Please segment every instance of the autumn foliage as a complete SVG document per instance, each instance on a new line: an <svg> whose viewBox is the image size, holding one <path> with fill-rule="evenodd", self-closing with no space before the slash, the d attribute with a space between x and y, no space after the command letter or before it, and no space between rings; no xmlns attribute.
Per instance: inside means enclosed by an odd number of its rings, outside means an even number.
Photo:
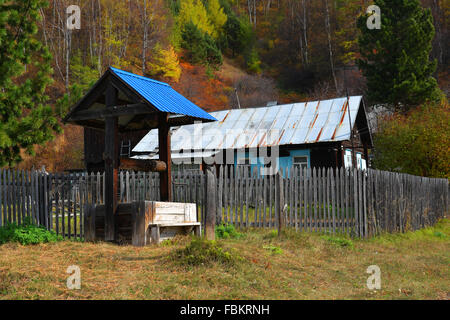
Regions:
<svg viewBox="0 0 450 320"><path fill-rule="evenodd" d="M431 177L441 177L450 178L450 109L448 101L444 101L439 104L428 104L420 107L412 111L407 115L399 114L387 117L381 122L381 130L375 137L375 166L379 169L394 171L404 172L415 175Z"/></svg>
<svg viewBox="0 0 450 320"><path fill-rule="evenodd" d="M76 0L81 9L81 29L68 31L66 27L66 8L74 2L69 0L48 1L48 7L40 8L36 37L50 50L53 83L47 88L50 106L62 117L103 73L110 66L166 82L200 107L208 111L264 106L271 100L286 103L329 98L337 96L363 94L367 84L354 62L359 56L357 18L363 14L371 2L356 0L321 1L293 0L280 1L266 0L140 0L127 1L107 0ZM27 156L22 152L24 159L21 168L46 166L49 171L83 168L83 129L62 124L64 131L51 142L35 147L36 157ZM420 0L423 6L431 9L436 35L432 43L431 58L437 58L440 85L448 94L448 86L449 30L445 28L450 9L446 1ZM400 116L391 121L407 121L407 116Z"/></svg>

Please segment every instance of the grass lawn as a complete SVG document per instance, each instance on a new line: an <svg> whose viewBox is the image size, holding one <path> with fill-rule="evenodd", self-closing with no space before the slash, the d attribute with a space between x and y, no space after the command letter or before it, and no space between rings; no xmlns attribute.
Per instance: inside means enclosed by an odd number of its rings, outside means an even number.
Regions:
<svg viewBox="0 0 450 320"><path fill-rule="evenodd" d="M57 243L26 246L11 243L0 246L0 299L450 299L450 220L440 221L435 227L405 234L385 235L367 240L352 240L315 234L298 233L288 230L280 238L269 230L245 230L243 238L217 241L220 245L244 259L234 264L225 264L215 261L197 266L180 265L171 254L191 242L189 237L180 238L164 245L139 248L102 243L97 244L66 241ZM78 265L81 269L82 290L69 290L66 286L67 277L66 270L69 265ZM371 265L378 265L381 270L381 290L369 290L366 286L368 275L365 270Z"/></svg>

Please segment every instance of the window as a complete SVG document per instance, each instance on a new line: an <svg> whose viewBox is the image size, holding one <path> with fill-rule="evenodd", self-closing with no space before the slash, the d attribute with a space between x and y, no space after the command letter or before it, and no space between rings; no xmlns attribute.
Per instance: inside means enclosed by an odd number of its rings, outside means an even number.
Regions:
<svg viewBox="0 0 450 320"><path fill-rule="evenodd" d="M367 169L366 162L366 160L362 158L362 154L358 152L359 153L356 153L357 168L363 170Z"/></svg>
<svg viewBox="0 0 450 320"><path fill-rule="evenodd" d="M344 159L344 164L345 168L349 168L352 167L352 151L348 149L345 150Z"/></svg>
<svg viewBox="0 0 450 320"><path fill-rule="evenodd" d="M306 156L294 156L293 159L293 163L295 166L299 166L303 171L306 168L308 168L308 157Z"/></svg>

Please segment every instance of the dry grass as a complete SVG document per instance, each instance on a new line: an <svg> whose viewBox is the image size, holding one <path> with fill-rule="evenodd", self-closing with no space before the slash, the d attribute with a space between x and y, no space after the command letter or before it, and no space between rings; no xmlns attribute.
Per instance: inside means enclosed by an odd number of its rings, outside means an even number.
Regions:
<svg viewBox="0 0 450 320"><path fill-rule="evenodd" d="M170 253L186 245L190 239L183 238L173 244L140 248L99 243L64 242L31 246L12 244L0 246L0 298L5 299L449 299L450 291L450 220L444 220L435 227L403 235L387 235L369 240L353 240L353 246L339 246L339 241L332 241L324 236L288 231L280 239L268 230L247 230L243 239L235 240L220 240L225 248L235 248L245 260L234 267L218 263L194 267L183 267L170 260ZM377 291L368 290L366 286L366 268L373 263L381 267L382 289ZM77 265L81 267L82 290L69 290L66 286L66 268L71 265ZM269 248L280 247L282 252Z"/></svg>

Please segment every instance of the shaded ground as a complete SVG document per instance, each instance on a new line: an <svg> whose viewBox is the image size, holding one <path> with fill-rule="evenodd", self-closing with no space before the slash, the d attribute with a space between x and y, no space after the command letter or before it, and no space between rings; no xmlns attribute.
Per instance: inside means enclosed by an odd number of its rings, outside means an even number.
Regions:
<svg viewBox="0 0 450 320"><path fill-rule="evenodd" d="M192 267L181 266L170 259L170 253L185 246L190 238L181 238L174 243L140 248L102 243L95 244L65 241L60 243L29 246L10 244L0 246L0 299L450 299L450 220L443 220L436 227L402 235L386 235L368 240L357 240L349 241L331 237L288 231L280 239L270 230L247 230L243 239L219 241L226 249L234 248L236 253L243 257L244 261L234 266L224 265L217 262L207 265ZM78 265L81 269L82 290L69 290L66 286L67 275L66 270L69 265ZM366 269L371 265L378 265L381 270L382 290L372 291L365 286L368 276Z"/></svg>

